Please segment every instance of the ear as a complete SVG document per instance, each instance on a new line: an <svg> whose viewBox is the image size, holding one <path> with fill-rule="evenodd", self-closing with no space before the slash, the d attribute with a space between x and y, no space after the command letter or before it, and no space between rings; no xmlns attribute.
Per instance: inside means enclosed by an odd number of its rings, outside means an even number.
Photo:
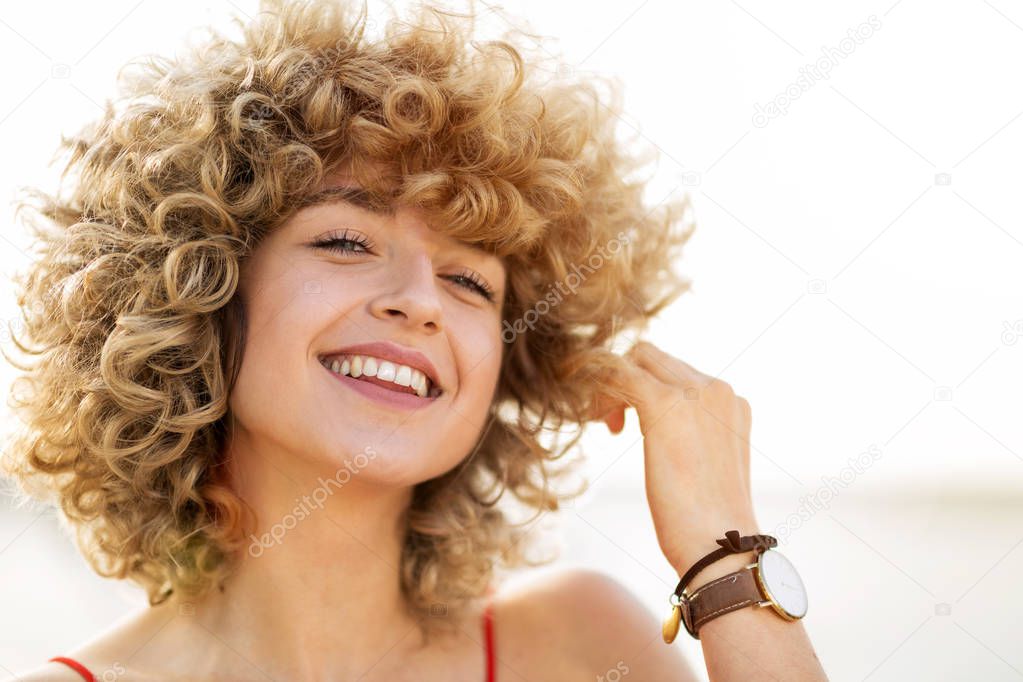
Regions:
<svg viewBox="0 0 1023 682"><path fill-rule="evenodd" d="M598 393L585 417L586 421L603 421L613 435L619 433L624 429L625 417L625 410L629 406L621 401L616 401L605 394Z"/></svg>
<svg viewBox="0 0 1023 682"><path fill-rule="evenodd" d="M619 406L604 416L604 420L610 432L616 435L623 430L625 422L625 406Z"/></svg>

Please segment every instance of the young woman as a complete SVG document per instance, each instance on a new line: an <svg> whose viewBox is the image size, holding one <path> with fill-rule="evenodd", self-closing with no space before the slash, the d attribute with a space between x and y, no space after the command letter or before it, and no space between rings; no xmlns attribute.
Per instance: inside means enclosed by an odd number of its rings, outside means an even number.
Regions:
<svg viewBox="0 0 1023 682"><path fill-rule="evenodd" d="M83 555L101 575L134 581L147 592L150 606L19 678L25 680L472 680L695 679L678 648L661 644L660 624L617 579L594 571L545 569L512 581L497 580L497 569L523 564L531 523L517 524L497 503L507 490L537 518L574 493L556 490L557 461L576 441L550 437L558 427L600 420L619 433L627 407L636 409L644 437L647 496L661 550L681 576L730 528L756 533L749 486L749 405L726 385L644 341L620 357L609 349L617 338L631 339L688 285L671 267L692 229L680 230L685 202L644 206L641 182L626 179L641 162L614 137L615 115L597 86L550 75L511 37L491 43L471 43L472 17L428 8L371 39L364 14L341 2L267 3L236 41L217 34L185 58L148 61L129 83L123 105L65 144L72 190L65 196L37 195L39 258L18 281L25 323L15 404L25 425L5 451L5 469L29 492L59 505ZM749 611L708 622L700 634L712 679L824 679L802 625ZM736 569L736 561L720 561L699 573L696 585Z"/></svg>

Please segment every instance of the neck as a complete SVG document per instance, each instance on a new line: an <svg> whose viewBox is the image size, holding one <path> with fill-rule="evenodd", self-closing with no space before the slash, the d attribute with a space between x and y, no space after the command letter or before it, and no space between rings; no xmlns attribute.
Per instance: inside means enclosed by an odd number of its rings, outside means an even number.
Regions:
<svg viewBox="0 0 1023 682"><path fill-rule="evenodd" d="M207 663L219 673L227 669L260 670L274 679L355 679L370 670L386 654L391 661L410 656L422 643L416 620L405 611L400 590L399 566L404 535L403 517L411 499L412 488L385 488L365 483L342 467L330 471L269 452L260 452L247 445L244 451L236 447L229 458L231 486L257 512L258 530L221 592L215 589L195 602L190 637L222 642L216 649L224 654Z"/></svg>

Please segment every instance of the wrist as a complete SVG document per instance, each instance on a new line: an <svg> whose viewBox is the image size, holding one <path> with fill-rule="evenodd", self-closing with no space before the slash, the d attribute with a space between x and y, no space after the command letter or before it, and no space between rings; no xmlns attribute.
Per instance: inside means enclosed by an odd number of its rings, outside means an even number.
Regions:
<svg viewBox="0 0 1023 682"><path fill-rule="evenodd" d="M759 534L759 525L752 518L742 521L733 520L718 526L717 530L706 530L697 535L694 540L683 544L684 550L668 560L681 577L695 564L709 554L723 548L716 540L725 538L727 530L735 529L742 536ZM693 578L697 580L703 578L711 570L718 571L717 566L734 565L732 571L725 571L720 575L724 575L740 568L742 563L751 563L756 557L755 552L751 550L725 556L705 567ZM694 533L687 533L689 537Z"/></svg>

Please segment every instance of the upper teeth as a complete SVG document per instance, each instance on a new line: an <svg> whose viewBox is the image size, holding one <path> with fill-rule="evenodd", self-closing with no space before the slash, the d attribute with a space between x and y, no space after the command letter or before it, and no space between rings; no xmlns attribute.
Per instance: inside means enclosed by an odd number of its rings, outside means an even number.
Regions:
<svg viewBox="0 0 1023 682"><path fill-rule="evenodd" d="M381 380L390 381L401 386L411 386L419 397L424 398L428 396L433 386L429 378L418 369L369 356L361 355L334 356L323 361L326 366L335 373L357 378L363 375L368 376L373 376Z"/></svg>

